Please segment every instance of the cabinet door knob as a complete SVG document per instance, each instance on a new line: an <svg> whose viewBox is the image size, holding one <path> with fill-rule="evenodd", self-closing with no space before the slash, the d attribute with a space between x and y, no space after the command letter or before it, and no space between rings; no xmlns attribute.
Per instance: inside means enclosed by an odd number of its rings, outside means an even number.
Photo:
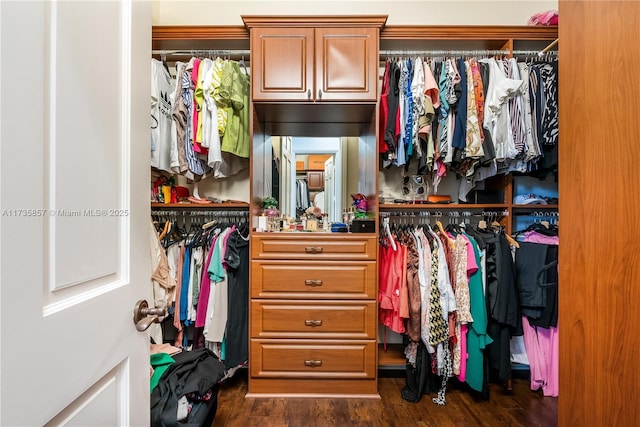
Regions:
<svg viewBox="0 0 640 427"><path fill-rule="evenodd" d="M317 286L322 286L323 282L322 280L312 280L309 279L305 280L305 285L308 286L316 287Z"/></svg>
<svg viewBox="0 0 640 427"><path fill-rule="evenodd" d="M304 362L305 366L313 367L317 367L322 365L322 360L305 360Z"/></svg>
<svg viewBox="0 0 640 427"><path fill-rule="evenodd" d="M321 99L322 97L322 91L320 88L318 91L318 99Z"/></svg>
<svg viewBox="0 0 640 427"><path fill-rule="evenodd" d="M321 247L305 247L306 254L307 253L321 253L323 252L323 248Z"/></svg>
<svg viewBox="0 0 640 427"><path fill-rule="evenodd" d="M312 95L311 96L311 91L312 90L308 89L307 94L309 100L310 100Z"/></svg>
<svg viewBox="0 0 640 427"><path fill-rule="evenodd" d="M308 326L314 327L318 326L322 326L323 321L321 320L314 320L308 319L310 320L305 320L305 325Z"/></svg>

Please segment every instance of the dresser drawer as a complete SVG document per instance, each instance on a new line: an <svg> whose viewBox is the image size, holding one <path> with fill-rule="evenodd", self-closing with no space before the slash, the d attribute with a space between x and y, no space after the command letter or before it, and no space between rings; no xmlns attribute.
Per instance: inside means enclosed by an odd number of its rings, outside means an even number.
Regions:
<svg viewBox="0 0 640 427"><path fill-rule="evenodd" d="M368 260L375 261L377 252L377 240L375 235L368 236L342 233L272 233L264 235L253 235L251 243L251 254L253 260L268 259L307 259L320 260L324 259L345 260Z"/></svg>
<svg viewBox="0 0 640 427"><path fill-rule="evenodd" d="M251 338L308 338L375 339L377 331L376 301L329 302L281 301L254 300L251 305Z"/></svg>
<svg viewBox="0 0 640 427"><path fill-rule="evenodd" d="M312 299L377 299L376 285L377 275L376 263L372 261L357 262L347 261L318 261L314 262L304 261L252 261L251 270L251 298Z"/></svg>
<svg viewBox="0 0 640 427"><path fill-rule="evenodd" d="M265 340L251 339L251 356L249 360L251 377L262 378L361 378L375 378L377 368L375 354L377 345L375 340L361 341L330 341L326 340L306 341L284 340Z"/></svg>

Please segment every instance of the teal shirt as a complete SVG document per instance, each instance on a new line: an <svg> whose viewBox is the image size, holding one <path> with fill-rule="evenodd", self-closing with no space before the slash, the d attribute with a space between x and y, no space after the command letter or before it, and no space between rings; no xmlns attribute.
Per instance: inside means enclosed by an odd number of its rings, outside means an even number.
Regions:
<svg viewBox="0 0 640 427"><path fill-rule="evenodd" d="M482 281L482 274L480 252L477 243L471 236L464 234L470 241L472 245L478 270L472 274L469 280L470 309L473 320L469 325L467 340L467 349L468 357L467 361L466 382L471 388L477 391L482 391L484 377L483 360L483 350L493 341L487 334L488 319L487 316L485 298Z"/></svg>
<svg viewBox="0 0 640 427"><path fill-rule="evenodd" d="M153 374L150 380L150 392L153 392L154 388L158 385L159 380L162 375L175 361L169 354L165 353L150 354L150 363L154 370Z"/></svg>

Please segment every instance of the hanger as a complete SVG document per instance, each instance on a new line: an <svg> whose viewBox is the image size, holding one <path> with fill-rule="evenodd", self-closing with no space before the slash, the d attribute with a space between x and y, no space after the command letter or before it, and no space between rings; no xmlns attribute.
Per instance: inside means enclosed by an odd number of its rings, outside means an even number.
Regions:
<svg viewBox="0 0 640 427"><path fill-rule="evenodd" d="M445 238L447 241L449 246L452 247L454 246L454 242L453 241L448 235L445 231L443 226L440 220L437 220L435 224L440 232Z"/></svg>
<svg viewBox="0 0 640 427"><path fill-rule="evenodd" d="M202 225L202 230L206 230L210 228L216 224L217 224L217 220L212 220Z"/></svg>
<svg viewBox="0 0 640 427"><path fill-rule="evenodd" d="M510 245L511 245L517 248L520 248L520 246L518 242L510 235L506 233L505 232L505 236Z"/></svg>
<svg viewBox="0 0 640 427"><path fill-rule="evenodd" d="M245 60L244 59L244 55L242 55L241 60L240 58L239 64L242 68L243 69L246 76L249 76L249 72L246 66Z"/></svg>
<svg viewBox="0 0 640 427"><path fill-rule="evenodd" d="M171 231L172 225L171 221L166 221L164 227L162 231L158 237L159 242L160 241Z"/></svg>
<svg viewBox="0 0 640 427"><path fill-rule="evenodd" d="M389 224L389 219L390 218L387 217L383 218L383 228L386 233L387 237L392 248L395 252L397 250L397 246L396 245L395 240L391 232Z"/></svg>
<svg viewBox="0 0 640 427"><path fill-rule="evenodd" d="M518 242L510 235L506 233L503 233L504 229L500 223L494 220L491 224L492 227L499 232L504 235L509 244L517 248L521 248Z"/></svg>
<svg viewBox="0 0 640 427"><path fill-rule="evenodd" d="M161 61L163 66L169 75L171 75L166 59L166 54L164 53L162 54L161 55Z"/></svg>

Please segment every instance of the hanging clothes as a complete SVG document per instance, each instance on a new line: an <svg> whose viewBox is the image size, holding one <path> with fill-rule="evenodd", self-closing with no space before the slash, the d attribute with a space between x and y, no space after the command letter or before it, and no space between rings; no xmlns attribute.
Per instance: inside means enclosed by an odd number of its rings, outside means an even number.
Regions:
<svg viewBox="0 0 640 427"><path fill-rule="evenodd" d="M557 60L527 63L512 58L454 58L425 60L417 57L387 60L383 77L379 133L381 137L380 152L383 168L403 167L403 176L415 168L415 173L430 176L434 195L438 192L440 182L448 172L454 172L459 179L458 200L465 202L477 183L499 174L515 172L542 177L557 170Z"/></svg>
<svg viewBox="0 0 640 427"><path fill-rule="evenodd" d="M164 63L152 58L151 65L151 166L158 169L171 173L171 148L175 143L175 134L172 130L172 107L174 100L176 83L171 76Z"/></svg>
<svg viewBox="0 0 640 427"><path fill-rule="evenodd" d="M225 378L230 377L241 366L246 365L248 358L248 307L249 273L248 250L249 238L246 220L233 224L222 224L218 227L203 231L192 218L191 227L187 230L183 229L170 238L170 246L166 247L167 262L157 265L167 265L160 275L170 283L173 278L178 278L175 295L171 292L166 292L169 315L173 315L173 323L178 333L174 342L177 347L198 349L209 348L225 365ZM185 330L193 328L193 335L189 336ZM158 238L154 227L152 238Z"/></svg>
<svg viewBox="0 0 640 427"><path fill-rule="evenodd" d="M250 131L249 126L249 78L246 68L236 61L193 57L187 63L175 62L176 75L174 80L165 65L152 58L152 138L151 143L152 167L171 173L176 173L196 182L208 177L225 178L236 174L249 166Z"/></svg>

